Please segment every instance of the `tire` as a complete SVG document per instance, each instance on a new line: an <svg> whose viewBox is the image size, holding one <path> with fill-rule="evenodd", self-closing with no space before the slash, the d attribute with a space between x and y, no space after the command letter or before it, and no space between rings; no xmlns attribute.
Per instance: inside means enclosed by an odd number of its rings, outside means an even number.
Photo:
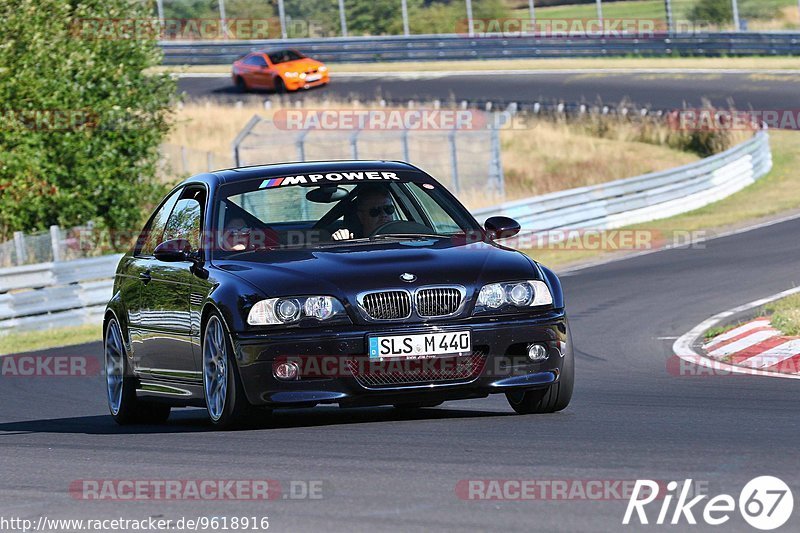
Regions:
<svg viewBox="0 0 800 533"><path fill-rule="evenodd" d="M545 388L515 392L506 393L507 401L517 414L532 414L551 413L563 410L569 405L572 396L574 384L574 356L571 335L569 335L567 351L565 355L559 380Z"/></svg>
<svg viewBox="0 0 800 533"><path fill-rule="evenodd" d="M209 417L213 425L220 429L228 429L244 426L254 421L258 414L253 406L247 400L233 355L233 350L229 335L220 316L215 312L209 318L204 327L202 347L203 361L203 391Z"/></svg>
<svg viewBox="0 0 800 533"><path fill-rule="evenodd" d="M398 410L405 411L411 411L420 409L425 408L431 408L436 407L442 404L444 402L423 403L425 402L417 402L413 403L394 404L393 407Z"/></svg>
<svg viewBox="0 0 800 533"><path fill-rule="evenodd" d="M136 381L129 369L127 361L127 355L122 338L121 330L116 319L112 318L107 323L104 341L104 352L107 399L110 413L116 422L121 425L126 425L139 423L146 424L157 424L164 423L170 415L171 408L168 404L144 402L138 399L136 393Z"/></svg>
<svg viewBox="0 0 800 533"><path fill-rule="evenodd" d="M283 94L287 92L287 90L285 84L282 79L283 78L277 77L276 78L274 84L274 92L278 94Z"/></svg>
<svg viewBox="0 0 800 533"><path fill-rule="evenodd" d="M245 81L241 76L237 76L235 80L235 86L238 92L243 93L247 93L248 89L247 85Z"/></svg>

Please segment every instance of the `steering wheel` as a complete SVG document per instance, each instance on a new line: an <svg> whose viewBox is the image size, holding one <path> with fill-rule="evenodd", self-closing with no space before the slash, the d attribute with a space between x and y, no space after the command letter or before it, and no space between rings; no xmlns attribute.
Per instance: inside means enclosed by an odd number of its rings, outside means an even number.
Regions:
<svg viewBox="0 0 800 533"><path fill-rule="evenodd" d="M392 220L376 228L369 236L373 236L388 233L417 234L419 233L428 234L432 232L431 228L415 222L402 220Z"/></svg>

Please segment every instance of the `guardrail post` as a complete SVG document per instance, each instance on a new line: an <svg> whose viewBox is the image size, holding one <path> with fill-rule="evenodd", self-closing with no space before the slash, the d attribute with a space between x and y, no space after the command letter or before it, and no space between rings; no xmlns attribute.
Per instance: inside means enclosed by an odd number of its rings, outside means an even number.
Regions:
<svg viewBox="0 0 800 533"><path fill-rule="evenodd" d="M16 259L17 265L23 265L27 263L27 252L25 244L24 233L19 231L13 233L14 245L15 243Z"/></svg>
<svg viewBox="0 0 800 533"><path fill-rule="evenodd" d="M456 130L452 129L448 136L450 145L452 173L452 179L453 193L455 194L459 193L460 189L458 167L458 165L456 135Z"/></svg>
<svg viewBox="0 0 800 533"><path fill-rule="evenodd" d="M403 156L404 161L409 162L410 160L410 155L408 138L409 134L408 129L403 129L402 132L401 137Z"/></svg>
<svg viewBox="0 0 800 533"><path fill-rule="evenodd" d="M51 245L53 260L55 262L62 260L61 247L61 240L60 229L58 225L51 225L49 230L50 230Z"/></svg>

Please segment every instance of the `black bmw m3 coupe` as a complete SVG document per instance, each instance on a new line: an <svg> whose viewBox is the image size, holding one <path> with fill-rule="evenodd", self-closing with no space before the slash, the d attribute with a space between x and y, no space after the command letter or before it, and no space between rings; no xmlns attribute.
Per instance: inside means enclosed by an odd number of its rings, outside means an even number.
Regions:
<svg viewBox="0 0 800 533"><path fill-rule="evenodd" d="M216 426L229 427L269 413L274 409L336 404L342 407L388 405L411 409L503 392L517 413L544 413L565 409L572 395L574 370L573 350L560 281L554 273L522 253L502 245L502 240L521 231L513 219L493 216L482 227L449 191L429 175L408 163L383 161L335 161L283 164L232 169L193 176L177 186L157 207L131 250L121 259L104 320L104 344L108 403L113 418L120 423L166 421L172 407L203 406Z"/></svg>

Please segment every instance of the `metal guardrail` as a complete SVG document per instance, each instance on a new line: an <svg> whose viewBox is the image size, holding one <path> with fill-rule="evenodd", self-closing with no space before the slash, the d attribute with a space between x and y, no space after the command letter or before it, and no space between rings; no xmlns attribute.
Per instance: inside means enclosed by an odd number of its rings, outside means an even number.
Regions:
<svg viewBox="0 0 800 533"><path fill-rule="evenodd" d="M645 222L693 210L728 196L752 183L769 172L772 166L772 158L767 131L761 131L751 139L727 151L691 164L666 171L509 202L490 208L477 210L473 213L481 222L490 216L501 215L513 217L527 230L545 231L562 228L577 229L611 229L630 224ZM96 258L30 265L0 269L0 335L13 329L27 330L97 322L112 291L112 277L121 254Z"/></svg>
<svg viewBox="0 0 800 533"><path fill-rule="evenodd" d="M639 56L740 56L800 55L800 32L770 32L762 33L740 32L720 32L649 36L643 37L546 37L528 36L511 37L493 36L471 37L457 34L340 38L231 41L164 41L160 43L165 55L164 64L170 65L193 64L228 64L251 51L268 48L296 48L322 61L340 62L412 61L489 59Z"/></svg>
<svg viewBox="0 0 800 533"><path fill-rule="evenodd" d="M30 330L98 322L112 293L114 272L122 254L115 254L101 257L60 262L41 263L0 269L0 335L11 330Z"/></svg>
<svg viewBox="0 0 800 533"><path fill-rule="evenodd" d="M612 229L627 225L651 221L694 210L735 193L768 173L772 167L772 158L767 131L760 131L751 139L726 151L691 164L664 171L592 186L582 187L505 203L492 207L478 210L473 213L480 222L492 216L503 215L516 219L526 231L543 231L566 228Z"/></svg>

